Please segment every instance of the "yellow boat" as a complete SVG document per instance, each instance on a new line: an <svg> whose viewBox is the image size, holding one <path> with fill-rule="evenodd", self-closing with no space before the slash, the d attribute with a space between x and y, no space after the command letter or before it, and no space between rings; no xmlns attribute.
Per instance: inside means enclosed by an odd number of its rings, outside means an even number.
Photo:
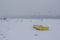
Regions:
<svg viewBox="0 0 60 40"><path fill-rule="evenodd" d="M46 26L38 25L34 25L33 28L37 30L43 30L41 31L45 30L48 30L48 27Z"/></svg>

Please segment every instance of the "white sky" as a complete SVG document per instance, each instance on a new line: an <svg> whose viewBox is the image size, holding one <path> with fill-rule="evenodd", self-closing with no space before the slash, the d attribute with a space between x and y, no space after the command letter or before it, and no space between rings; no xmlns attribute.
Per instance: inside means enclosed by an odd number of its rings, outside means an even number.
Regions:
<svg viewBox="0 0 60 40"><path fill-rule="evenodd" d="M52 17L59 16L60 16L60 0L0 0L0 17L42 17L43 15L43 17L47 16L48 17L49 16L50 17L54 16Z"/></svg>

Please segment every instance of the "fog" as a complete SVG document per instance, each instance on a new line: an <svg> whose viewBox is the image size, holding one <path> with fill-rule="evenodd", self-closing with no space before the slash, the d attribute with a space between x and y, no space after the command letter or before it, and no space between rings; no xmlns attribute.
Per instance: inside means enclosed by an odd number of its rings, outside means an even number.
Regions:
<svg viewBox="0 0 60 40"><path fill-rule="evenodd" d="M60 0L0 0L0 17L24 17L22 18L26 17L31 18L29 17L33 18L31 17L35 18L46 17L57 17L55 18L60 17Z"/></svg>

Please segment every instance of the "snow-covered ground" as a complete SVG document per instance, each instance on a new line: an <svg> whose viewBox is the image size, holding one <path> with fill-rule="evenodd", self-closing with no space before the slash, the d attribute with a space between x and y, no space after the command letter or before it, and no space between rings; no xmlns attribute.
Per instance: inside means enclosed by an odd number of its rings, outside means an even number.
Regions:
<svg viewBox="0 0 60 40"><path fill-rule="evenodd" d="M0 40L60 40L60 19L8 19L6 20L0 20ZM32 26L35 25L42 25L50 27L49 28L49 30L47 31L41 31L35 30Z"/></svg>

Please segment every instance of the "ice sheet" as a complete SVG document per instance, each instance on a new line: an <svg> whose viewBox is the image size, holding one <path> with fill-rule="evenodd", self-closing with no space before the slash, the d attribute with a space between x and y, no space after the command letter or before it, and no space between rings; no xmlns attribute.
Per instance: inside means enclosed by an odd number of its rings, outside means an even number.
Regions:
<svg viewBox="0 0 60 40"><path fill-rule="evenodd" d="M0 40L60 40L60 19L9 19L7 20L0 20ZM35 25L42 25L50 27L49 28L49 30L47 31L41 31L35 30L32 26Z"/></svg>

